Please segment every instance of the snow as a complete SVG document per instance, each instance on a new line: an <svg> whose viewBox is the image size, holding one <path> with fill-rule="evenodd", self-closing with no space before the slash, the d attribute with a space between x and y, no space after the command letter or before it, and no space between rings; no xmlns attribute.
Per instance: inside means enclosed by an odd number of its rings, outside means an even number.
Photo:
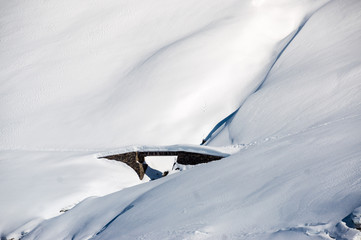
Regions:
<svg viewBox="0 0 361 240"><path fill-rule="evenodd" d="M348 219L358 222L361 204L360 160L361 156L361 51L361 4L359 0L305 1L231 1L203 0L195 2L174 0L128 1L54 1L1 1L0 106L4 113L0 117L0 235L2 239L42 240L53 239L218 239L361 239L361 233L350 225ZM196 166L153 181L140 181L136 173L125 164L98 158L111 154L135 150L184 150L222 154L227 157L222 160ZM217 123L225 118L209 135L207 146L184 145L199 143ZM154 159L154 168L167 168L165 163L158 166Z"/></svg>
<svg viewBox="0 0 361 240"><path fill-rule="evenodd" d="M279 236L289 236L293 239L305 239L308 235L312 239L312 231L325 235L333 230L334 226L361 204L359 162L360 150L357 146L361 143L359 136L352 134L355 126L361 118L340 122L336 125L312 129L305 133L275 141L270 141L259 146L253 146L225 159L196 167L167 177L131 188L100 198L89 199L59 217L45 221L24 239L38 239L55 237L60 234L78 239L145 239L199 239L203 236L207 239L278 239ZM335 132L340 137L350 137L345 144L334 138L329 138L325 132ZM76 218L77 224L68 221ZM319 238L320 234L315 234L315 239Z"/></svg>
<svg viewBox="0 0 361 240"><path fill-rule="evenodd" d="M35 226L45 218L50 218L59 215L61 210L65 210L70 208L89 196L101 196L140 183L139 178L135 172L125 164L120 162L97 159L96 154L80 152L60 152L2 151L0 157L0 174L1 178L0 185L1 192L0 205L0 234L6 234L13 231L18 232L27 231ZM27 225L17 231L15 230L23 225Z"/></svg>
<svg viewBox="0 0 361 240"><path fill-rule="evenodd" d="M123 147L113 150L109 150L105 152L98 153L97 155L99 158L107 156L112 155L120 154L130 152L176 152L181 151L188 152L205 154L219 156L226 157L233 153L239 150L242 146L225 147L212 147L195 145L187 144L181 144L183 145L177 144L179 145L165 145L161 146L149 145L138 145L140 146L135 145Z"/></svg>
<svg viewBox="0 0 361 240"><path fill-rule="evenodd" d="M217 141L210 141L208 145L224 145L240 143L245 144L262 141L268 138L278 138L292 134L296 134L306 129L333 123L348 118L357 117L360 113L361 100L360 89L360 67L361 61L360 56L361 52L360 37L360 7L356 1L345 4L339 1L328 3L334 5L327 11L320 11L311 18L313 23L308 23L286 49L273 67L263 85L256 93L251 95L220 134L224 138L218 137ZM355 127L355 134L361 135L361 127Z"/></svg>
<svg viewBox="0 0 361 240"><path fill-rule="evenodd" d="M1 82L0 107L6 114L1 115L0 128L1 134L0 143L1 149L30 150L99 150L137 144L163 145L188 143L198 144L218 121L234 111L249 93L258 86L259 78L273 59L275 46L303 21L304 16L321 5L326 0L299 0L289 3L283 0L272 1L201 0L196 2L188 0L154 0L150 1L134 0L98 0L84 1L31 0L3 2L0 11L1 36L0 77Z"/></svg>
<svg viewBox="0 0 361 240"><path fill-rule="evenodd" d="M355 209L352 213L352 219L353 223L359 227L360 229L361 225L361 207L359 207Z"/></svg>
<svg viewBox="0 0 361 240"><path fill-rule="evenodd" d="M145 177L147 177L152 180L160 178L166 173L167 175L175 172L177 172L173 170L173 166L175 166L177 160L177 156L148 156L150 157L145 157L145 161L147 165L148 165L146 170Z"/></svg>

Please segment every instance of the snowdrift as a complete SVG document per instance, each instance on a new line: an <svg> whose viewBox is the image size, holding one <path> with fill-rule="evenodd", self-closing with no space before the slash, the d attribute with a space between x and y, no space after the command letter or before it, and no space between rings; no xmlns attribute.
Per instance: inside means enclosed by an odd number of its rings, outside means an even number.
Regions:
<svg viewBox="0 0 361 240"><path fill-rule="evenodd" d="M350 229L341 221L361 205L360 158L361 130L360 87L359 82L361 70L359 52L361 40L360 2L354 1L344 5L342 1L333 1L313 15L282 55L260 89L246 101L225 130L234 142L247 142L247 147L231 157L186 171L151 183L132 188L101 198L86 201L62 216L44 222L29 235L27 239L61 233L69 236L96 239L330 239L355 239L361 235L355 230ZM229 138L224 138L225 132L211 142L229 144ZM84 219L75 225L67 224L67 220L79 215ZM81 227L91 219L96 228ZM90 214L86 209L93 209Z"/></svg>
<svg viewBox="0 0 361 240"><path fill-rule="evenodd" d="M291 3L282 0L270 1L201 0L196 2L188 0L154 0L150 1L134 0L82 1L30 0L25 2L2 2L0 10L1 21L0 68L0 106L4 114L0 118L0 148L20 150L99 150L135 144L162 145L189 143L198 145L214 125L238 107L245 97L257 87L262 76L277 53L274 49L278 42L297 28L307 14L326 1L295 1Z"/></svg>
<svg viewBox="0 0 361 240"><path fill-rule="evenodd" d="M200 1L195 4L187 1L116 2L110 1L104 5L94 1L86 7L68 8L65 2L39 5L40 1L32 0L16 15L17 5L7 2L1 10L1 20L11 22L1 33L5 38L1 45L2 83L1 107L15 110L1 118L1 148L13 150L2 151L0 165L1 197L0 231L3 238L44 239L286 239L360 239L361 233L352 228L347 219L358 219L361 202L360 160L361 156L361 51L361 2L334 0L324 5L325 1ZM124 165L98 161L95 157L101 152L109 152L111 148L134 143L191 142L203 137L218 121L239 108L237 112L209 136L208 146L245 146L231 156L219 161L206 164L141 185L135 173ZM54 27L49 24L32 33L30 28L50 16ZM76 203L89 196L103 196L87 198L61 215L58 210ZM90 35L93 28L108 34ZM12 24L23 27L14 32L10 31ZM66 21L59 9L68 10ZM52 76L52 83L46 82L47 76ZM31 17L39 11L40 17Z"/></svg>

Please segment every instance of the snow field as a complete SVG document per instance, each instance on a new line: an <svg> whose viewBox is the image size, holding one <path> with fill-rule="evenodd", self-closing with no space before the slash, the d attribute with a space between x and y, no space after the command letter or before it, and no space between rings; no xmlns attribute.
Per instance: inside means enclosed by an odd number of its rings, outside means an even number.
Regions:
<svg viewBox="0 0 361 240"><path fill-rule="evenodd" d="M2 135L0 142L1 149L21 149L25 150L46 149L83 149L98 150L136 144L180 144L187 143L198 144L218 121L237 109L239 105L258 85L277 53L274 49L280 41L295 30L303 20L304 16L323 4L324 0L313 1L309 0L288 2L282 0L270 1L201 0L196 2L180 0L154 0L147 2L140 0L105 1L95 0L85 3L81 1L29 0L30 1L3 2L0 11L2 28L0 34L2 41L0 45L0 78L1 84L0 107L6 114L1 115L0 130Z"/></svg>
<svg viewBox="0 0 361 240"><path fill-rule="evenodd" d="M30 0L26 2L1 2L0 15L1 27L0 62L0 106L4 113L0 117L1 146L0 165L0 236L4 238L41 239L145 239L360 239L360 233L345 222L349 215L357 221L361 204L360 160L361 128L361 100L359 80L361 76L361 4L358 0L309 1L200 1L196 2L172 0L87 2ZM158 180L128 188L140 182L135 172L122 163L97 159L98 155L128 144L198 143L214 125L239 107L238 112L208 142L210 146L221 146L224 151L234 151L233 155L220 161L204 164Z"/></svg>

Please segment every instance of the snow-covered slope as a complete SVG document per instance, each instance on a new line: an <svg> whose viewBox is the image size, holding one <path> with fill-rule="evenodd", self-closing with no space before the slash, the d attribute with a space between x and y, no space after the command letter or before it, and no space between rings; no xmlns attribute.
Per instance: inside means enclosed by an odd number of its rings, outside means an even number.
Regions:
<svg viewBox="0 0 361 240"><path fill-rule="evenodd" d="M42 0L10 1L2 0L0 10L0 53L0 106L3 112L0 119L0 148L36 150L49 149L99 149L134 144L171 144L188 143L199 144L214 124L237 108L242 101L259 83L258 75L263 75L277 53L274 49L277 43L297 28L307 14L322 4L326 0L313 0L287 2L283 0L271 1L202 0L198 1L170 0L108 0L74 1Z"/></svg>
<svg viewBox="0 0 361 240"><path fill-rule="evenodd" d="M353 134L354 127L361 119L340 122L336 125L312 129L307 132L249 148L229 158L193 168L184 172L131 188L100 198L88 199L61 216L44 222L24 239L52 239L61 236L66 239L222 239L329 239L328 233L333 236L340 235L343 225L335 226L361 204L360 159L361 153L359 147L361 143L360 137ZM347 143L342 143L335 136L348 139ZM336 135L331 138L327 134L331 131ZM349 234L356 234L354 230L349 230Z"/></svg>
<svg viewBox="0 0 361 240"><path fill-rule="evenodd" d="M296 134L311 128L315 128L330 124L335 124L339 121L350 118L358 118L361 113L361 87L360 83L361 71L361 27L360 23L361 9L358 1L334 1L328 11L321 11L313 17L311 23L307 23L300 33L286 49L273 67L261 88L254 94L250 96L227 126L209 145L227 145L233 143L240 143L247 144L286 136L292 134ZM355 134L361 135L361 126L355 126Z"/></svg>
<svg viewBox="0 0 361 240"><path fill-rule="evenodd" d="M20 237L24 233L24 239L293 239L360 239L360 233L341 222L357 215L361 204L360 160L361 156L361 3L357 0L334 0L312 13L326 1L197 1L92 1L85 3L78 1L32 1L23 2L3 1L0 18L5 27L1 29L1 107L7 114L1 116L1 148L6 149L34 149L38 151L2 151L0 163L0 238ZM221 119L239 107L238 112L210 137L209 145L226 146L232 144L244 144L244 148L228 158L200 166L157 180L122 190L106 196L89 198L57 217L58 211L89 196L99 196L139 183L136 174L123 164L96 159L99 153L117 145L136 143L152 143L194 142ZM67 152L75 147L79 152Z"/></svg>
<svg viewBox="0 0 361 240"><path fill-rule="evenodd" d="M360 233L348 227L342 220L358 212L356 208L361 206L361 175L360 170L361 148L361 96L360 92L361 66L361 3L356 0L333 0L314 14L282 53L270 71L261 87L247 99L233 118L211 138L210 145L228 145L232 143L245 144L245 148L232 156L219 161L195 167L189 170L102 197L87 199L61 216L44 221L23 239L60 239L90 239L360 239Z"/></svg>
<svg viewBox="0 0 361 240"><path fill-rule="evenodd" d="M287 42L280 39L292 37L307 15L322 5L326 1L268 1L204 0L198 1L170 0L111 0L71 1L43 0L12 1L0 0L0 108L2 112L0 116L0 193L0 235L26 232L42 219L54 216L63 208L76 203L89 196L99 196L139 183L134 174L122 165L115 166L109 162L99 162L94 154L134 143L145 144L199 143L213 125L236 108L259 84L280 50Z"/></svg>
<svg viewBox="0 0 361 240"><path fill-rule="evenodd" d="M100 196L140 183L138 175L133 170L123 163L101 159L97 159L96 154L80 152L60 152L2 151L0 157L0 214L0 234L7 234L13 231L18 232L27 231L35 226L45 218L50 218L59 215L61 210L66 210L89 196ZM20 226L20 230L15 230Z"/></svg>

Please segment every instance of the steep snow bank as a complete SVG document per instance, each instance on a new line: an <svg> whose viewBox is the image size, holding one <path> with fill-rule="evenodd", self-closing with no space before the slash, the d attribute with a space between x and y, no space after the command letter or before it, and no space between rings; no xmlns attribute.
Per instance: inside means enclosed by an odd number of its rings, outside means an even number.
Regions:
<svg viewBox="0 0 361 240"><path fill-rule="evenodd" d="M359 1L350 1L346 3L341 1L331 2L326 10L321 11L312 17L312 21L306 24L300 33L283 53L274 66L261 88L254 94L250 96L224 130L208 145L227 145L233 143L240 143L247 144L285 136L298 133L310 128L329 124L349 118L358 117L361 113L361 87L360 83L361 73L361 9ZM361 137L361 126L354 129L355 133Z"/></svg>
<svg viewBox="0 0 361 240"><path fill-rule="evenodd" d="M159 180L129 188L105 197L88 199L63 215L44 222L23 239L51 239L61 235L66 239L121 239L228 239L330 239L329 235L335 236L338 232L335 226L361 204L359 160L361 155L361 138L353 132L360 122L361 116L317 128L313 128L305 132L250 147L228 158L200 166Z"/></svg>

